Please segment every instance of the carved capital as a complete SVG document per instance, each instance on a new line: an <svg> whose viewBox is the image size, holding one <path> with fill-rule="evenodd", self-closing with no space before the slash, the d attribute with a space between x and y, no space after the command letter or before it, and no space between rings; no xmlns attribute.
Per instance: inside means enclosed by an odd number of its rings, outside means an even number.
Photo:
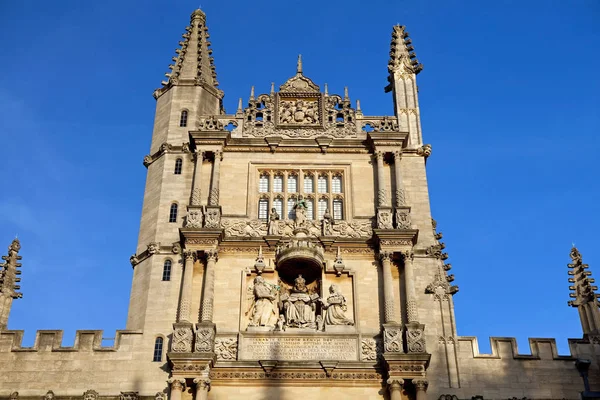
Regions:
<svg viewBox="0 0 600 400"><path fill-rule="evenodd" d="M223 151L221 150L215 150L214 153L215 161L222 161L223 159Z"/></svg>
<svg viewBox="0 0 600 400"><path fill-rule="evenodd" d="M415 380L414 378L412 381L412 382L415 387L417 391L426 391L429 383L427 380L419 379Z"/></svg>
<svg viewBox="0 0 600 400"><path fill-rule="evenodd" d="M206 391L210 391L211 381L209 378L196 378L192 381L197 385L197 390Z"/></svg>
<svg viewBox="0 0 600 400"><path fill-rule="evenodd" d="M172 377L167 380L168 384L169 383L171 390L176 390L183 391L185 388L185 379L181 378L176 378Z"/></svg>
<svg viewBox="0 0 600 400"><path fill-rule="evenodd" d="M414 253L413 249L408 249L410 250L406 250L402 251L402 255L404 262L411 262L411 264L414 260Z"/></svg>
<svg viewBox="0 0 600 400"><path fill-rule="evenodd" d="M380 251L379 253L379 257L382 263L385 262L391 262L393 256L393 252L389 251Z"/></svg>
<svg viewBox="0 0 600 400"><path fill-rule="evenodd" d="M218 251L215 249L208 249L204 251L207 261L208 262L217 262L218 260Z"/></svg>
<svg viewBox="0 0 600 400"><path fill-rule="evenodd" d="M402 150L395 150L393 151L394 161L399 163L402 157Z"/></svg>
<svg viewBox="0 0 600 400"><path fill-rule="evenodd" d="M385 152L380 150L378 150L374 152L375 157L378 162L381 158L382 161L384 156L385 156Z"/></svg>
<svg viewBox="0 0 600 400"><path fill-rule="evenodd" d="M404 379L400 378L393 377L389 378L388 377L387 383L389 386L390 390L401 390L403 385L404 385Z"/></svg>
<svg viewBox="0 0 600 400"><path fill-rule="evenodd" d="M184 250L183 254L186 261L187 262L191 262L195 261L195 255L196 255L195 251L191 250Z"/></svg>

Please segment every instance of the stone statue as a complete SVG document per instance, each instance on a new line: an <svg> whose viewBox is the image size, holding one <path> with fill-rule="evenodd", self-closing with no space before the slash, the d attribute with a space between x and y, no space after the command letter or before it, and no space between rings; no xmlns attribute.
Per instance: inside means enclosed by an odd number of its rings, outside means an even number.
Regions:
<svg viewBox="0 0 600 400"><path fill-rule="evenodd" d="M295 213L295 228L302 227L306 221L307 217L306 214L308 206L306 200L304 200L302 196L299 196L298 200L295 205L294 207Z"/></svg>
<svg viewBox="0 0 600 400"><path fill-rule="evenodd" d="M285 331L285 317L281 314L280 314L275 327L274 331Z"/></svg>
<svg viewBox="0 0 600 400"><path fill-rule="evenodd" d="M329 208L326 208L322 221L322 235L325 236L331 236L332 234L332 230L333 220L332 216L329 211Z"/></svg>
<svg viewBox="0 0 600 400"><path fill-rule="evenodd" d="M276 320L279 313L275 303L276 297L274 290L277 288L268 284L263 277L259 276L254 279L254 290L253 288L254 299L250 307L249 312L251 316L249 326L274 326Z"/></svg>
<svg viewBox="0 0 600 400"><path fill-rule="evenodd" d="M347 311L346 298L341 293L338 286L332 284L329 289L330 294L326 302L323 302L323 307L326 311L324 322L327 325L354 325L354 323L346 317L345 312Z"/></svg>
<svg viewBox="0 0 600 400"><path fill-rule="evenodd" d="M91 389L90 389L83 393L83 400L97 400L98 398L98 393L95 391Z"/></svg>
<svg viewBox="0 0 600 400"><path fill-rule="evenodd" d="M51 390L49 390L45 395L43 398L45 400L53 400L55 397L54 392Z"/></svg>
<svg viewBox="0 0 600 400"><path fill-rule="evenodd" d="M294 280L294 287L291 289L289 294L285 294L281 296L286 323L286 326L300 328L316 328L316 318L315 314L318 295L314 294L310 295L304 279L301 274Z"/></svg>
<svg viewBox="0 0 600 400"><path fill-rule="evenodd" d="M267 234L271 236L275 236L279 234L278 229L278 222L280 218L280 217L275 208L272 208L269 216L268 225L268 232Z"/></svg>
<svg viewBox="0 0 600 400"><path fill-rule="evenodd" d="M324 329L324 323L322 315L318 315L316 318L317 331L323 331Z"/></svg>

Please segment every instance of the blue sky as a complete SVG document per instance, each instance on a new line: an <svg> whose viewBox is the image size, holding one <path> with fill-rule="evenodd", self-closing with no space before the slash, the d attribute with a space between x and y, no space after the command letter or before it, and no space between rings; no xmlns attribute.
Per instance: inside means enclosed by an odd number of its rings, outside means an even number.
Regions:
<svg viewBox="0 0 600 400"><path fill-rule="evenodd" d="M247 99L252 84L258 92L267 92L273 80L278 86L294 73L297 54L303 54L304 72L318 84L328 83L330 92L341 93L347 85L353 100L360 99L365 115L392 114L391 94L384 94L391 29L397 22L407 26L424 70L418 77L424 141L434 147L427 166L433 214L442 233L460 292L454 297L459 335L478 335L482 349L489 348L487 336L517 336L521 352L529 352L526 337L557 337L561 353L567 351L566 338L582 336L577 311L568 307L567 262L572 241L600 279L600 256L594 252L598 222L598 164L600 121L600 51L600 4L596 0L484 1L376 1L348 1L212 2L201 5L207 14L217 71L227 111L234 113L239 96ZM15 301L8 327L26 330L25 344L32 344L36 329L65 329L65 344L70 345L76 329L105 329L106 338L124 328L132 273L128 257L135 251L146 171L141 162L149 150L155 102L150 94L158 87L196 3L181 1L30 1L0 2L0 127L1 151L0 244L4 250L17 233L22 243L22 299Z"/></svg>

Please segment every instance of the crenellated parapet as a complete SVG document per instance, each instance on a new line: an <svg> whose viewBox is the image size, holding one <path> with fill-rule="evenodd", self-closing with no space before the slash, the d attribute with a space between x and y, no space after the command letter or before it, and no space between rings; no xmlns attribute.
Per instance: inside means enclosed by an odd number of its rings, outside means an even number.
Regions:
<svg viewBox="0 0 600 400"><path fill-rule="evenodd" d="M0 353L13 352L40 352L44 351L61 352L96 351L94 352L119 351L132 351L130 346L137 338L141 338L143 332L138 330L116 330L114 341L112 346L104 346L102 341L106 341L103 335L103 330L77 330L73 346L63 346L63 330L37 330L35 340L33 346L29 347L23 346L22 342L24 334L24 330L7 330L0 332Z"/></svg>
<svg viewBox="0 0 600 400"><path fill-rule="evenodd" d="M570 353L565 355L559 355L555 339L551 338L528 338L530 354L520 353L516 338L512 337L490 337L490 341L491 353L481 353L480 351L477 337L469 336L459 336L453 339L463 349L468 347L471 351L471 357L478 359L504 359L509 358L517 360L549 360L574 361L579 357L589 357L592 345L598 346L581 339L568 339Z"/></svg>

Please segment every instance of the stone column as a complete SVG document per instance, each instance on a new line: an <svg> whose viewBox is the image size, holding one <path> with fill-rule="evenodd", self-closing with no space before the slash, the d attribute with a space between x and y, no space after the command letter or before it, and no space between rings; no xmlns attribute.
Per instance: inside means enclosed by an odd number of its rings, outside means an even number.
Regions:
<svg viewBox="0 0 600 400"><path fill-rule="evenodd" d="M198 377L200 378L196 378L192 381L196 384L196 395L195 400L208 400L208 393L210 390L211 380L207 377Z"/></svg>
<svg viewBox="0 0 600 400"><path fill-rule="evenodd" d="M384 292L384 323L395 323L395 305L392 273L391 270L391 260L394 253L383 250L380 254L382 269Z"/></svg>
<svg viewBox="0 0 600 400"><path fill-rule="evenodd" d="M400 165L402 154L402 152L398 150L393 153L394 157L395 177L395 192L396 197L395 206L397 208L401 207L406 206L405 193L404 185L403 184L402 173Z"/></svg>
<svg viewBox="0 0 600 400"><path fill-rule="evenodd" d="M383 165L384 151L376 151L375 154L377 165L377 182L378 186L377 199L377 203L378 207L387 207L387 197L385 187L383 172Z"/></svg>
<svg viewBox="0 0 600 400"><path fill-rule="evenodd" d="M197 149L195 157L195 168L193 181L191 201L191 206L197 206L201 205L201 176L203 159L204 155L204 151Z"/></svg>
<svg viewBox="0 0 600 400"><path fill-rule="evenodd" d="M175 378L171 377L173 378L169 378L167 382L170 384L170 400L181 400L183 390L185 389L185 380L182 378Z"/></svg>
<svg viewBox="0 0 600 400"><path fill-rule="evenodd" d="M219 188L220 166L220 162L222 158L222 150L214 150L214 161L212 173L212 182L209 199L209 205L216 206L219 202Z"/></svg>
<svg viewBox="0 0 600 400"><path fill-rule="evenodd" d="M191 322L191 308L192 288L194 257L194 252L189 250L184 251L185 262L183 279L182 284L181 297L179 307L179 311L178 322Z"/></svg>
<svg viewBox="0 0 600 400"><path fill-rule="evenodd" d="M401 394L403 385L404 384L404 380L400 378L389 378L387 381L388 387L390 394L390 400L401 400L402 396Z"/></svg>
<svg viewBox="0 0 600 400"><path fill-rule="evenodd" d="M428 384L428 382L429 381L420 379L416 380L413 379L413 385L415 386L416 390L416 400L426 400L427 396L426 392Z"/></svg>
<svg viewBox="0 0 600 400"><path fill-rule="evenodd" d="M212 322L213 316L214 292L214 287L215 265L217 261L218 254L216 249L212 249L204 251L207 259L205 277L205 286L203 296L201 315L201 322Z"/></svg>
<svg viewBox="0 0 600 400"><path fill-rule="evenodd" d="M407 319L409 323L418 322L418 314L414 281L414 267L413 269L414 254L412 250L408 250L403 253L404 262L405 284L406 288L407 304Z"/></svg>

